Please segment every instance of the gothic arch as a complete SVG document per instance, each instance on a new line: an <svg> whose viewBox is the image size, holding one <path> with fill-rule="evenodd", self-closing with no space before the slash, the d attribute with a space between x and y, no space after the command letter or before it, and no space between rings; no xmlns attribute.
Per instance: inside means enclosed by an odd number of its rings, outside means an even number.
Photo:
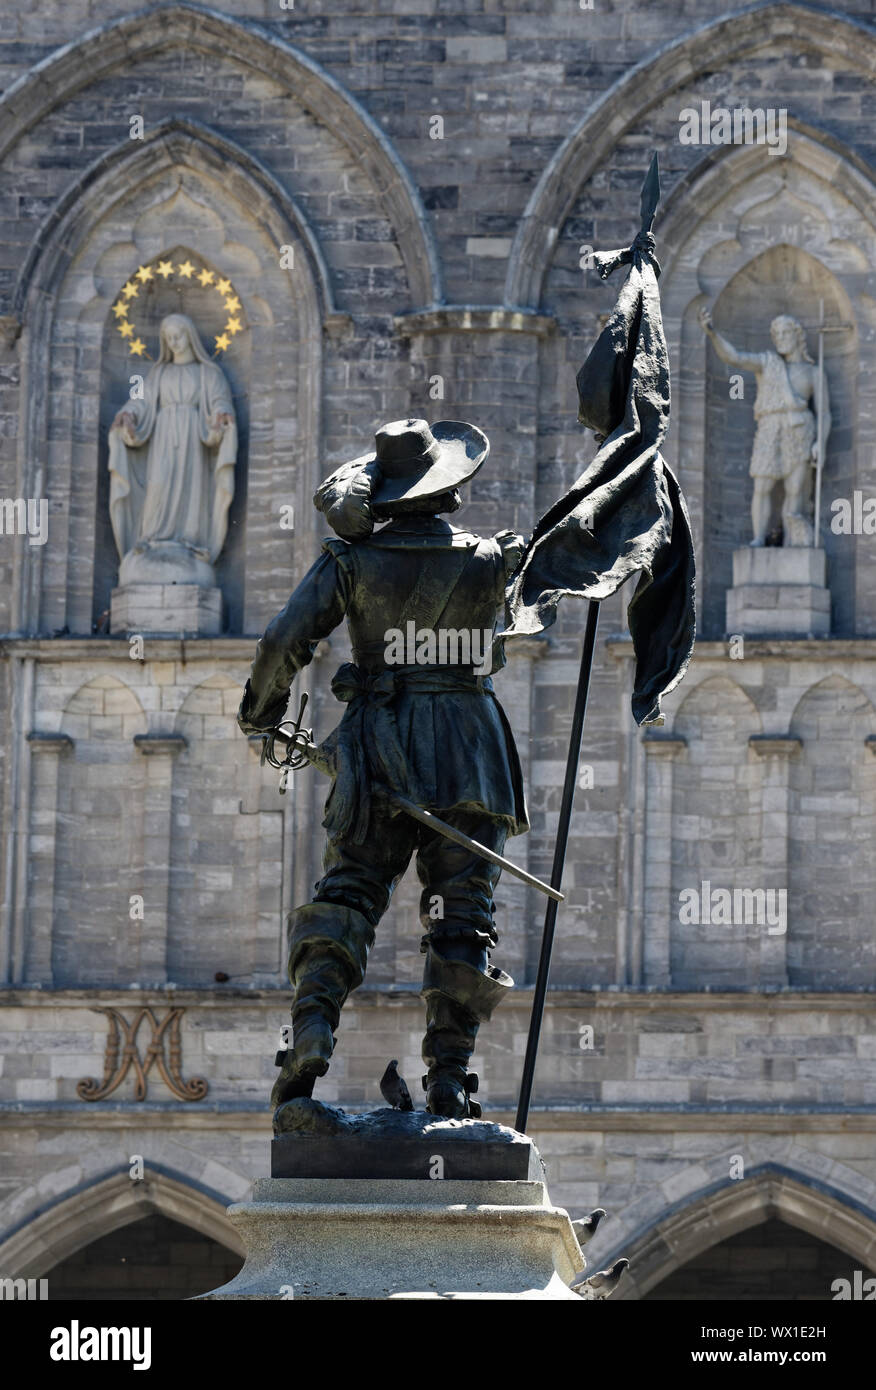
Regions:
<svg viewBox="0 0 876 1390"><path fill-rule="evenodd" d="M775 1217L837 1247L855 1259L863 1269L876 1267L876 1194L873 1183L865 1183L858 1174L834 1164L831 1184L808 1176L804 1171L768 1162L737 1181L725 1179L701 1187L618 1242L614 1250L598 1256L600 1267L623 1254L630 1259L630 1268L615 1297L630 1302L641 1298L678 1268L726 1238Z"/></svg>
<svg viewBox="0 0 876 1390"><path fill-rule="evenodd" d="M31 303L38 297L55 293L89 222L89 205L109 196L110 202L122 200L112 194L113 186L137 183L165 168L194 167L221 179L232 196L248 206L252 218L263 226L277 250L284 244L290 226L297 232L316 288L321 320L336 312L332 283L319 243L301 207L254 155L199 121L173 117L152 128L142 142L124 141L94 161L61 196L33 239L17 279L12 309L26 323Z"/></svg>
<svg viewBox="0 0 876 1390"><path fill-rule="evenodd" d="M63 46L13 83L0 98L0 158L54 107L111 71L156 52L184 46L223 57L231 52L241 64L280 83L342 140L385 200L397 233L400 253L406 267L412 308L428 307L442 301L439 263L427 215L414 182L386 133L351 93L314 60L272 32L252 21L233 18L207 7L189 3L176 3L148 8L90 30L76 42Z"/></svg>
<svg viewBox="0 0 876 1390"><path fill-rule="evenodd" d="M506 305L537 310L541 304L542 288L564 222L591 176L602 166L621 138L672 92L712 69L727 67L774 40L786 42L791 34L796 45L821 53L836 62L870 74L876 66L876 41L871 28L854 17L796 2L762 4L709 21L633 67L590 107L579 123L553 154L530 198L516 234L509 261L505 294Z"/></svg>
<svg viewBox="0 0 876 1390"><path fill-rule="evenodd" d="M0 1244L0 1262L3 1268L15 1271L16 1277L42 1278L59 1262L112 1231L157 1212L206 1235L241 1256L244 1252L238 1237L225 1216L227 1201L222 1195L195 1184L182 1175L149 1165L142 1181L133 1181L127 1169L98 1178L31 1216Z"/></svg>
<svg viewBox="0 0 876 1390"><path fill-rule="evenodd" d="M753 427L748 377L745 400L728 404L730 369L721 366L720 379L696 317L702 304L716 304L716 324L743 348L765 347L772 312L795 312L809 332L810 349L814 352L820 299L824 301L826 322L847 324L846 330L825 337L825 362L836 424L829 439L821 533L828 555L836 632L846 636L855 630L862 579L855 563L855 542L833 536L825 522L830 497L850 494L876 442L876 428L856 402L865 391L876 357L870 342L876 322L876 282L871 267L876 261L876 186L867 171L830 138L796 124L789 130L786 157L773 162L756 146L726 147L697 163L670 195L660 226L663 268L661 298L676 394L673 428L666 455L679 472L692 512L712 524L706 582L698 596L700 626L705 635L725 634L724 594L732 582L731 551L747 539L748 465ZM733 430L730 457L712 458L709 437L731 438L721 415L731 409L744 412L743 428ZM744 304L755 305L765 321L750 322ZM762 294L750 290L759 275L767 277ZM705 546L705 520L698 530L698 546ZM721 322L722 305L730 314L730 322ZM841 564L835 552L846 545Z"/></svg>
<svg viewBox="0 0 876 1390"><path fill-rule="evenodd" d="M688 688L674 715L672 727L674 733L688 734L690 721L699 715L699 710L712 711L715 707L715 696L723 695L732 700L740 712L745 711L749 719L756 724L759 732L761 725L760 715L750 696L739 683L724 674L710 674Z"/></svg>
<svg viewBox="0 0 876 1390"><path fill-rule="evenodd" d="M227 581L235 586L233 630L257 630L288 596L288 538L257 508L291 501L298 515L307 515L321 433L322 330L334 312L330 281L317 242L300 210L256 160L203 126L172 120L132 151L127 141L86 172L38 234L18 290L25 316L20 352L30 388L24 395L19 456L20 496L48 495L56 535L76 517L75 544L57 546L62 559L50 572L33 547L22 548L17 573L17 626L23 631L66 624L73 631L87 631L106 602L106 583L94 566L97 550L112 545L100 499L95 440L101 418L113 405L102 395L103 334L112 301L140 255L147 259L161 249L150 232L144 247L129 244L127 258L117 227L133 227L147 205L190 192L222 218L227 254L243 258L240 283L247 320L261 328L249 359L247 409L260 425L246 447L247 469L241 472L229 530L238 548ZM292 553L293 580L309 565L316 542L305 533ZM279 248L290 243L297 254L293 276L280 265ZM234 529L235 515L243 522L244 486L258 506L247 508L246 531ZM70 377L76 373L77 403L71 405ZM240 228L248 228L249 246L240 245ZM175 236L171 219L166 228L174 242L187 239Z"/></svg>
<svg viewBox="0 0 876 1390"><path fill-rule="evenodd" d="M868 721L871 731L876 725L876 710L870 698L859 685L838 672L830 672L802 693L791 715L790 724L791 733L803 736L809 731L804 728L806 710L818 693L828 691L843 692L853 698L857 695L857 707L855 712Z"/></svg>

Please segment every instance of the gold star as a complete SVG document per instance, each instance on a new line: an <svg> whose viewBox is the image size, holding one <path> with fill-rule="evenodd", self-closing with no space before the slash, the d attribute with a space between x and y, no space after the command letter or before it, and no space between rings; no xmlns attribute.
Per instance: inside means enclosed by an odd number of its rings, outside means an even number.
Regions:
<svg viewBox="0 0 876 1390"><path fill-rule="evenodd" d="M128 312L128 304L118 301L113 307L112 311L115 315L117 319L122 319L126 317Z"/></svg>
<svg viewBox="0 0 876 1390"><path fill-rule="evenodd" d="M136 278L140 280L141 284L146 284L146 282L154 278L154 272L152 268L148 266L140 266L136 273Z"/></svg>
<svg viewBox="0 0 876 1390"><path fill-rule="evenodd" d="M241 305L240 301L237 297L231 296L225 299L225 308L230 312L240 309Z"/></svg>
<svg viewBox="0 0 876 1390"><path fill-rule="evenodd" d="M121 294L128 300L138 295L138 287L129 281L122 289Z"/></svg>
<svg viewBox="0 0 876 1390"><path fill-rule="evenodd" d="M197 277L201 286L205 288L213 282L214 278L214 273L204 268Z"/></svg>
<svg viewBox="0 0 876 1390"><path fill-rule="evenodd" d="M218 336L215 341L215 351L226 350L230 345L230 339L225 332L224 334Z"/></svg>
<svg viewBox="0 0 876 1390"><path fill-rule="evenodd" d="M230 294L232 289L232 284L230 280L226 279L221 279L216 282L215 288L224 296Z"/></svg>
<svg viewBox="0 0 876 1390"><path fill-rule="evenodd" d="M241 325L240 321L237 317L231 316L225 326L225 332L232 335L232 336L241 331Z"/></svg>
<svg viewBox="0 0 876 1390"><path fill-rule="evenodd" d="M124 339L131 337L134 332L133 326L129 322L125 321L120 324L118 330Z"/></svg>
<svg viewBox="0 0 876 1390"><path fill-rule="evenodd" d="M129 351L131 355L142 356L145 352L145 344L142 339L136 338L130 345Z"/></svg>
<svg viewBox="0 0 876 1390"><path fill-rule="evenodd" d="M187 260L177 267L179 274L186 278L191 278L194 273L195 268L190 261Z"/></svg>
<svg viewBox="0 0 876 1390"><path fill-rule="evenodd" d="M173 267L171 261L160 261L157 268L157 272L162 275L165 280L173 274Z"/></svg>

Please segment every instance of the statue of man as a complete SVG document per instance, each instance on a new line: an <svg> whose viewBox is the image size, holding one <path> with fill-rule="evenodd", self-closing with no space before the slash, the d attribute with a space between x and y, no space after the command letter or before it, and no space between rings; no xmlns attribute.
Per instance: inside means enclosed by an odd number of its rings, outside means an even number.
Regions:
<svg viewBox="0 0 876 1390"><path fill-rule="evenodd" d="M116 414L109 434L110 516L121 561L118 583L190 583L209 587L215 583L213 567L226 538L228 510L233 497L237 442L237 431L229 384L221 368L210 358L191 319L181 313L164 317L159 330L160 352L145 381L143 399L132 399Z"/></svg>
<svg viewBox="0 0 876 1390"><path fill-rule="evenodd" d="M521 769L510 729L482 663L472 664L471 633L491 635L504 605L505 587L522 554L523 540L507 530L488 540L454 527L443 518L461 505L458 490L482 466L490 446L481 431L467 423L410 419L389 423L376 433L376 449L335 471L313 500L342 538L324 541L321 555L260 640L237 720L247 735L271 730L283 720L294 675L310 661L317 643L346 619L355 660L342 665L332 681L332 693L348 706L340 724L319 750L335 775L326 810L325 872L311 902L292 911L289 922L293 1039L271 1097L275 1106L312 1093L315 1080L328 1070L343 1002L363 981L375 929L413 855L420 881L426 1031L423 1048L428 1111L455 1119L479 1112L468 1097L475 1087L467 1069L479 1027L514 982L488 961L497 940L492 893L501 871L488 861L402 813L380 794L381 786L401 795L500 854L507 836L528 830ZM398 631L413 633L427 658L398 663ZM451 636L470 635L468 644L443 640Z"/></svg>
<svg viewBox="0 0 876 1390"><path fill-rule="evenodd" d="M709 308L703 307L698 315L701 326L723 361L734 367L754 372L758 384L754 410L756 429L749 471L754 483L751 511L754 547L764 546L770 517L770 496L776 480L784 481L782 513L784 546L810 546L816 542L809 517L808 482L810 468L818 464L818 372L807 352L805 330L792 316L780 315L771 322L770 335L777 351L749 352L738 349L714 329ZM826 442L831 425L826 386L823 382L822 437Z"/></svg>

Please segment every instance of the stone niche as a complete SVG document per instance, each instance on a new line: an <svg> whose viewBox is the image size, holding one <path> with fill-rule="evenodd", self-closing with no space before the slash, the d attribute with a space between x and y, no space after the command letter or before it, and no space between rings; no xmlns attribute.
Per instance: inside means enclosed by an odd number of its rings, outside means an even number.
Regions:
<svg viewBox="0 0 876 1390"><path fill-rule="evenodd" d="M311 560L309 535L302 554L279 522L282 506L303 517L313 489L318 446L324 288L291 200L236 151L205 132L173 127L137 149L119 152L111 169L83 190L59 230L64 245L44 259L51 290L37 303L29 349L36 378L46 370L45 419L28 417L26 435L35 445L45 427L48 492L55 541L44 556L26 557L40 573L24 580L33 622L45 630L66 626L73 633L108 631L112 591L118 587L119 555L109 518L108 433L114 418L130 396L133 376L146 375L158 350L158 324L166 314L179 311L192 319L204 345L229 380L238 433L235 485L225 542L215 565L214 593L188 595L190 611L159 622L162 609L179 605L180 594L158 594L154 624L119 608L114 626L120 631L258 631L288 596L290 582ZM127 316L146 352L133 355L113 310L129 283L138 285ZM217 279L230 281L240 327L225 349L212 356L229 316L224 297L214 289ZM173 274L137 281L139 267L156 267L163 261L174 267ZM282 268L281 247L294 248L295 275ZM195 268L191 277L178 272L187 261ZM201 271L213 276L213 284L200 283Z"/></svg>
<svg viewBox="0 0 876 1390"><path fill-rule="evenodd" d="M726 632L827 636L831 626L831 602L824 545L810 547L768 544L759 551L748 549L751 532L750 510L753 485L749 471L755 428L754 408L756 385L753 375L722 363L710 343L706 350L706 537L717 553L705 576L707 607L716 611L724 589ZM719 331L740 349L757 352L771 351L770 322L783 313L797 318L806 331L808 353L816 362L822 302L826 324L850 323L847 298L832 274L803 249L779 244L755 257L732 278L715 303L714 320ZM849 369L849 333L831 333L825 336L825 373L833 424L827 443L822 489L820 537L824 538L827 506L840 478L851 474L853 376ZM783 484L779 480L773 488L768 533L772 539L780 539ZM836 577L837 596L844 594L843 609L848 610L852 590L839 572ZM815 469L808 475L805 512L811 518Z"/></svg>
<svg viewBox="0 0 876 1390"><path fill-rule="evenodd" d="M876 250L873 185L852 163L810 134L790 128L786 157L773 160L758 146L730 148L691 174L686 197L669 201L660 229L664 268L661 291L674 385L673 426L665 452L677 470L697 524L700 594L699 631L704 638L721 639L729 631L753 630L727 621L727 591L752 585L751 564L779 567L768 576L774 595L740 594L741 606L753 614L753 599L796 601L770 628L776 633L825 632L824 584L829 585L831 635L847 636L867 630L870 586L858 557L861 539L833 534L830 524L832 500L852 496L856 487L869 494L874 427L870 415L858 407L873 371L876 315L870 269ZM819 544L824 553L825 578L788 573L780 566L801 563L774 558L736 563L744 569L734 580L734 552L746 547L752 535L750 515L753 486L749 471L754 434L755 377L742 371L731 396L731 378L738 370L722 362L704 336L697 317L703 305L711 306L715 327L740 350L761 352L771 348L770 323L779 314L793 315L806 329L808 354L816 360L822 301L826 325L846 327L825 336L825 365L832 419L823 474ZM771 530L779 521L780 485L773 495ZM815 603L795 587L799 586L823 590ZM806 622L800 620L800 600L811 609Z"/></svg>
<svg viewBox="0 0 876 1390"><path fill-rule="evenodd" d="M252 367L252 334L237 282L258 271L258 260L241 245L229 244L222 218L181 183L168 197L147 208L135 222L129 240L106 249L99 266L113 299L102 333L100 397L100 453L96 505L99 542L95 562L95 621L111 608L111 631L218 635L224 629L223 594L232 630L240 628L242 605L242 550L247 448L249 436L249 383ZM211 360L221 368L230 389L238 439L234 495L229 510L227 536L212 571L184 583L169 577L169 582L131 582L119 575L119 556L109 523L110 484L108 434L116 412L123 409L132 391L140 390L159 352L159 324L170 313L190 317ZM143 470L149 445L137 451ZM131 353L132 345L146 347L143 354ZM230 320L235 330L222 336ZM168 231L180 240L168 243Z"/></svg>

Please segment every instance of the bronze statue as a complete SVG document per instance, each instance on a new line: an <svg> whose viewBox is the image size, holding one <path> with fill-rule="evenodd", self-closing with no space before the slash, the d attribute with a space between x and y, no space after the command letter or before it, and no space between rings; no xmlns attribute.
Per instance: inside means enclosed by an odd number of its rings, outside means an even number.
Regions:
<svg viewBox="0 0 876 1390"><path fill-rule="evenodd" d="M387 424L376 434L375 449L334 472L313 499L341 538L325 540L320 557L261 638L237 720L247 735L274 731L284 717L292 679L310 661L317 643L346 619L355 655L333 677L332 692L347 708L339 726L319 748L317 761L334 776L326 808L325 872L312 901L289 914L289 977L294 989L292 1046L280 1055L281 1071L271 1095L274 1106L312 1094L316 1078L327 1072L343 1003L363 981L375 929L413 855L420 880L426 1031L423 1047L428 1111L451 1119L479 1115L469 1063L479 1028L514 982L488 961L498 941L492 899L501 868L401 811L387 791L438 815L442 821L500 856L506 837L529 829L521 771L511 731L484 667L475 635L492 634L504 606L506 585L522 554L523 540L508 530L488 540L455 527L443 518L461 505L458 489L480 469L490 450L485 434L470 424L409 419ZM415 642L399 661L398 633L414 636Z"/></svg>
<svg viewBox="0 0 876 1390"><path fill-rule="evenodd" d="M652 224L660 192L656 155L642 187L642 227L631 247L595 257L601 277L630 265L613 314L577 376L580 421L594 429L600 450L571 487L538 521L529 542L507 530L488 540L455 528L442 517L460 507L459 489L483 466L489 441L473 424L408 419L385 425L376 435L376 449L338 468L319 488L314 501L337 533L260 641L237 719L244 733L265 735L265 756L277 767L311 762L334 777L323 823L328 832L323 875L312 902L290 913L293 1046L277 1056L281 1071L271 1097L277 1108L312 1095L315 1079L328 1070L342 1005L363 980L376 925L414 854L420 879L427 1025L423 1048L428 1111L449 1119L477 1118L476 1078L467 1071L479 1028L514 982L488 961L497 942L492 895L502 869L524 879L551 898L546 922L517 1125L525 1129L574 789L600 601L638 574L628 614L636 661L632 709L639 724L661 719L661 698L682 680L694 643L694 553L684 498L659 449L669 422L669 366L660 310ZM551 626L562 597L590 600L551 884L544 884L502 856L505 838L529 829L521 773L512 734L486 671L504 665L504 642ZM346 618L355 656L334 675L331 691L348 706L340 725L318 748L300 725L283 723L292 680L325 637ZM380 1087L391 1105L404 1111L410 1098L390 1062ZM277 741L286 742L287 760L280 764L272 752ZM503 608L510 623L494 637ZM281 1131L292 1106L274 1124Z"/></svg>

